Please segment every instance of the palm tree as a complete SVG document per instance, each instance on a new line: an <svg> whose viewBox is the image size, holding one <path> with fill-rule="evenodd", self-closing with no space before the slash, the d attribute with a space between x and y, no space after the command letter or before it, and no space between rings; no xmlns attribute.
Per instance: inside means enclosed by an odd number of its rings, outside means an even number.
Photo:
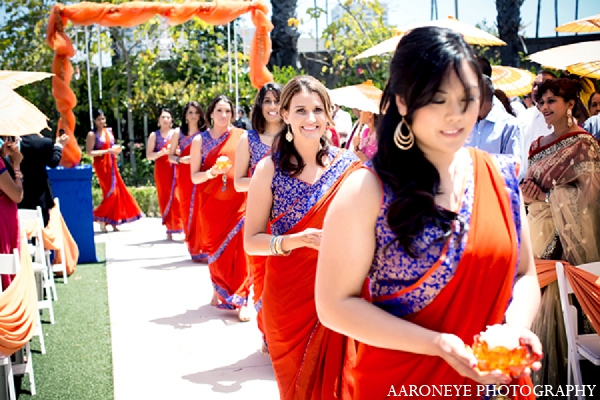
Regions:
<svg viewBox="0 0 600 400"><path fill-rule="evenodd" d="M503 66L504 65L519 67L519 58L518 53L521 49L521 44L519 36L520 18L520 8L525 0L496 0L497 18L497 22L499 37L508 44L499 48Z"/></svg>
<svg viewBox="0 0 600 400"><path fill-rule="evenodd" d="M271 0L272 12L272 21L274 28L271 33L272 45L272 51L269 63L270 66L291 66L296 68L298 56L297 43L299 35L296 28L288 24L289 18L295 18L297 6L297 0Z"/></svg>

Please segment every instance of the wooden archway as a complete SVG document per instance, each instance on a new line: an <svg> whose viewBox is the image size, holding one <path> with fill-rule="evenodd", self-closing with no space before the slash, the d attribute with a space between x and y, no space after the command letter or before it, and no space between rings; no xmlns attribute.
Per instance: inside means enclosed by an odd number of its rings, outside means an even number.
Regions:
<svg viewBox="0 0 600 400"><path fill-rule="evenodd" d="M70 59L76 54L72 42L65 32L65 28L69 20L76 25L91 25L131 27L141 24L158 15L165 17L171 25L177 25L196 17L212 25L223 25L232 21L246 13L251 13L252 21L256 29L251 44L249 62L251 83L257 89L274 78L266 67L271 53L271 40L268 33L274 28L267 17L268 9L263 0L242 1L238 0L220 0L212 2L188 2L180 4L153 2L134 2L118 4L84 2L71 5L55 4L51 10L47 30L47 43L54 50L52 90L60 116L57 129L64 129L71 139L63 150L61 165L68 168L75 167L81 161L81 151L74 137L75 116L72 110L78 102L70 86L73 70Z"/></svg>

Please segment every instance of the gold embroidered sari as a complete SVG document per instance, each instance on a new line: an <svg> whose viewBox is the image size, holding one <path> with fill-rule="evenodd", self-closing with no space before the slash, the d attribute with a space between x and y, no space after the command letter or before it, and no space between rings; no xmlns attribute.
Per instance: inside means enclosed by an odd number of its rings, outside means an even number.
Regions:
<svg viewBox="0 0 600 400"><path fill-rule="evenodd" d="M550 191L549 203L534 201L529 207L528 217L534 257L545 259L564 259L573 265L577 265L600 260L599 250L600 244L600 204L599 200L600 182L600 148L597 141L589 134L583 131L568 134L545 146L539 146L539 139L533 143L530 152L527 178L532 180L545 192Z"/></svg>
<svg viewBox="0 0 600 400"><path fill-rule="evenodd" d="M544 259L567 260L572 266L600 260L599 252L600 242L600 205L599 201L600 179L600 147L594 137L584 131L578 131L563 136L557 140L541 147L539 139L532 144L529 157L529 167L526 179L531 179L545 192L550 191L549 202L535 201L528 206L528 218L534 258ZM535 384L563 385L567 383L567 348L564 323L560 306L557 281L544 288L540 308L532 327L542 342L545 355L541 369L531 375Z"/></svg>

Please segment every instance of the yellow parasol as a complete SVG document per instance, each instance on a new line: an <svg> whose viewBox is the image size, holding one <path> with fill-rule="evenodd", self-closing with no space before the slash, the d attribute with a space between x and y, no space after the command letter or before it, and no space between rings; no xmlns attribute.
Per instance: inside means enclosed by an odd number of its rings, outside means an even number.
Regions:
<svg viewBox="0 0 600 400"><path fill-rule="evenodd" d="M593 32L600 32L600 13L595 15L573 21L562 25L555 28L555 31L560 32L586 33Z"/></svg>
<svg viewBox="0 0 600 400"><path fill-rule="evenodd" d="M404 34L416 28L428 26L432 26L446 28L450 29L462 35L468 44L491 46L499 46L506 45L505 42L487 32L468 24L460 22L455 18L450 15L447 19L433 20L417 24L413 24L403 27L394 30L401 34L384 41L366 50L353 58L356 59L364 58L395 51L398 44Z"/></svg>
<svg viewBox="0 0 600 400"><path fill-rule="evenodd" d="M16 71L0 70L0 135L5 136L19 136L37 133L48 127L47 122L47 117L36 107L13 90L18 87L44 79L54 75L50 73L40 72Z"/></svg>
<svg viewBox="0 0 600 400"><path fill-rule="evenodd" d="M0 70L0 83L1 83L12 89L14 89L23 85L31 83L48 78L54 75L53 73L40 72L14 71L6 70Z"/></svg>
<svg viewBox="0 0 600 400"><path fill-rule="evenodd" d="M517 96L521 96L530 93L532 90L532 85L535 79L535 75L531 72L523 69L513 67L501 66L492 66L492 74L491 78L495 89L501 89L508 97Z"/></svg>
<svg viewBox="0 0 600 400"><path fill-rule="evenodd" d="M374 113L379 113L379 105L383 91L374 86L371 80L367 80L366 82L356 85L348 86L335 89L329 91L332 102L339 105L358 109L362 111L368 111Z"/></svg>
<svg viewBox="0 0 600 400"><path fill-rule="evenodd" d="M530 55L529 59L546 67L562 70L566 70L574 74L593 78L598 76L598 64L600 61L600 41L588 41L556 47L538 52Z"/></svg>

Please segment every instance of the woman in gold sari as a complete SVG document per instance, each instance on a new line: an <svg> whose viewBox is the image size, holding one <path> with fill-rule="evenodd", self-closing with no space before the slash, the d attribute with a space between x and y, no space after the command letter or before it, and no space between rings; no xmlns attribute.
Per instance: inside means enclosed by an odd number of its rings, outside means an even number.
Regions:
<svg viewBox="0 0 600 400"><path fill-rule="evenodd" d="M521 187L525 201L529 203L528 216L534 257L540 259L564 260L575 266L600 260L600 204L599 200L600 180L600 147L592 135L580 128L573 119L573 109L579 97L579 83L569 79L558 79L544 82L538 90L536 100L546 122L554 127L554 133L539 138L531 144L529 156L529 169ZM544 346L546 359L541 370L534 373L534 384L566 384L567 348L557 286L555 282L547 286L542 297L542 304L532 330L540 337Z"/></svg>

